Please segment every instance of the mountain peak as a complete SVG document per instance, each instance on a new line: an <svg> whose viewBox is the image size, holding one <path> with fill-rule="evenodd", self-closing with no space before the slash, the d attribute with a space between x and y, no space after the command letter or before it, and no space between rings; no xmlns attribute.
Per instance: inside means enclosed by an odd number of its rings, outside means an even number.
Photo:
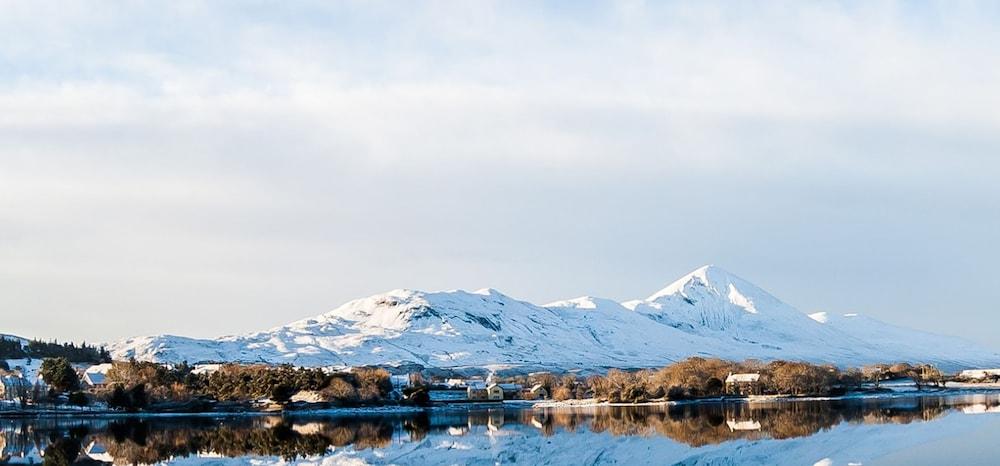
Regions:
<svg viewBox="0 0 1000 466"><path fill-rule="evenodd" d="M133 338L110 347L117 359L212 362L229 361L291 363L310 366L357 365L423 366L459 370L504 366L525 371L577 368L650 367L697 354L724 358L791 359L843 364L864 364L887 360L927 361L964 367L994 365L1000 354L954 339L944 339L859 317L831 313L808 316L749 282L717 266L709 265L696 269L645 300L621 303L588 295L540 307L487 288L474 291L453 290L433 292L399 289L351 301L325 314L258 333L207 340L165 336Z"/></svg>
<svg viewBox="0 0 1000 466"><path fill-rule="evenodd" d="M729 294L731 285L735 282L751 287L755 289L760 289L743 279L717 266L709 264L701 267L689 273L657 292L647 298L646 301L655 301L662 297L680 294L685 294L684 290L694 284L698 283L720 294ZM741 289L746 288L746 286L736 286Z"/></svg>

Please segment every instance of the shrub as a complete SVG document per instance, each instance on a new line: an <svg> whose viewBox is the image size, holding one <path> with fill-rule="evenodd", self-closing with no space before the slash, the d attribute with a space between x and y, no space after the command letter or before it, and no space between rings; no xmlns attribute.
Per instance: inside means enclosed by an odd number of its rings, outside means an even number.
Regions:
<svg viewBox="0 0 1000 466"><path fill-rule="evenodd" d="M559 401L563 401L575 398L572 390L568 386L563 385L558 387L553 390L552 396L553 400Z"/></svg>
<svg viewBox="0 0 1000 466"><path fill-rule="evenodd" d="M356 402L358 397L357 391L353 385L339 377L333 377L327 386L320 391L326 399L339 401L342 402Z"/></svg>
<svg viewBox="0 0 1000 466"><path fill-rule="evenodd" d="M68 402L72 405L77 406L85 406L89 404L89 400L86 394L82 392L77 391L71 393L68 398Z"/></svg>
<svg viewBox="0 0 1000 466"><path fill-rule="evenodd" d="M269 396L271 400L277 403L285 403L291 398L294 393L294 388L286 383L280 383L272 385Z"/></svg>
<svg viewBox="0 0 1000 466"><path fill-rule="evenodd" d="M359 399L363 402L367 402L376 401L386 396L392 389L389 372L381 368L357 368L352 372L357 383L357 391Z"/></svg>

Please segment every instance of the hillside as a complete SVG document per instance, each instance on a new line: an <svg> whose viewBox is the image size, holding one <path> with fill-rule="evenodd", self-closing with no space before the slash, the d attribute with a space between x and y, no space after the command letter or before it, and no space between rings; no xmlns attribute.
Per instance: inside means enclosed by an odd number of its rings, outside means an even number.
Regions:
<svg viewBox="0 0 1000 466"><path fill-rule="evenodd" d="M861 320L825 319L804 314L753 284L718 267L706 265L644 299L620 303L607 299L584 297L539 306L512 298L495 290L426 292L401 289L352 301L328 313L258 333L205 340L166 335L133 338L111 345L113 358L174 362L242 361L321 366L378 364L448 369L569 369L600 370L611 367L652 367L695 355L737 359L793 359L850 366L898 360L935 363L947 369L1000 364L999 353L964 340L905 329L869 318Z"/></svg>

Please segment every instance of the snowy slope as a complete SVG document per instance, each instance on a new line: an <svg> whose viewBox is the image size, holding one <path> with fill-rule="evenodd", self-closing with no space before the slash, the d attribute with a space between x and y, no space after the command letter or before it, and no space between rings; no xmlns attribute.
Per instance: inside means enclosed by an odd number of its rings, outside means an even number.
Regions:
<svg viewBox="0 0 1000 466"><path fill-rule="evenodd" d="M875 348L866 342L823 325L756 286L718 267L704 266L685 276L644 300L626 303L627 307L660 323L694 334L740 346L742 353L749 357L772 358L783 353L798 358L819 362L839 363L859 361L859 355L873 354Z"/></svg>
<svg viewBox="0 0 1000 466"><path fill-rule="evenodd" d="M871 343L885 359L898 361L915 360L946 366L977 367L984 367L984 363L996 360L984 360L984 349L979 345L957 337L939 335L889 324L867 316L855 313L835 314L824 312L819 312L808 315L813 319L831 328ZM919 358L912 357L919 354Z"/></svg>
<svg viewBox="0 0 1000 466"><path fill-rule="evenodd" d="M512 368L521 370L660 366L693 355L740 359L794 359L850 365L892 361L934 362L947 369L1000 364L1000 354L962 340L912 331L870 319L860 322L812 318L750 283L717 267L706 265L647 298L622 304L606 299L585 297L539 306L512 298L494 290L429 292L398 290L352 301L328 313L258 333L207 340L164 335L134 338L110 345L114 358L173 362L256 361L314 366L379 364L396 366L411 365L439 368Z"/></svg>

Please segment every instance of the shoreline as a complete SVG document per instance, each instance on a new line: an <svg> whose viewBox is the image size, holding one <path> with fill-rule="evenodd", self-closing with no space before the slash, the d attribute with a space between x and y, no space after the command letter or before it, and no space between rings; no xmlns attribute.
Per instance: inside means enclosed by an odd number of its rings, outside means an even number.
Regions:
<svg viewBox="0 0 1000 466"><path fill-rule="evenodd" d="M663 406L676 406L694 404L734 403L741 404L760 404L819 401L884 400L944 396L952 396L1000 393L1000 384L981 385L977 384L958 384L937 389L913 390L903 390L875 393L858 392L837 396L769 396L757 398L735 397L719 397L683 400L653 400L646 402L630 403L599 401L593 398L560 401L542 400L507 400L492 402L435 403L427 406L404 406L400 405L308 408L285 410L259 410L192 412L127 412L108 410L51 409L37 410L0 411L0 418L169 418L200 417L205 418L297 416L371 416L415 413L448 410L465 411L477 409L506 408L534 409Z"/></svg>
<svg viewBox="0 0 1000 466"><path fill-rule="evenodd" d="M718 397L683 400L653 400L646 402L622 402L614 403L592 399L585 399L558 401L545 401L535 402L532 407L536 409L551 408L631 407L650 406L669 406L693 404L729 403L748 404L760 404L817 401L884 400L941 396L990 394L1000 394L1000 385L978 386L974 384L964 384L960 386L943 387L934 389L894 391L875 393L859 392L836 396L799 396L785 395L769 396L758 398L736 397Z"/></svg>

